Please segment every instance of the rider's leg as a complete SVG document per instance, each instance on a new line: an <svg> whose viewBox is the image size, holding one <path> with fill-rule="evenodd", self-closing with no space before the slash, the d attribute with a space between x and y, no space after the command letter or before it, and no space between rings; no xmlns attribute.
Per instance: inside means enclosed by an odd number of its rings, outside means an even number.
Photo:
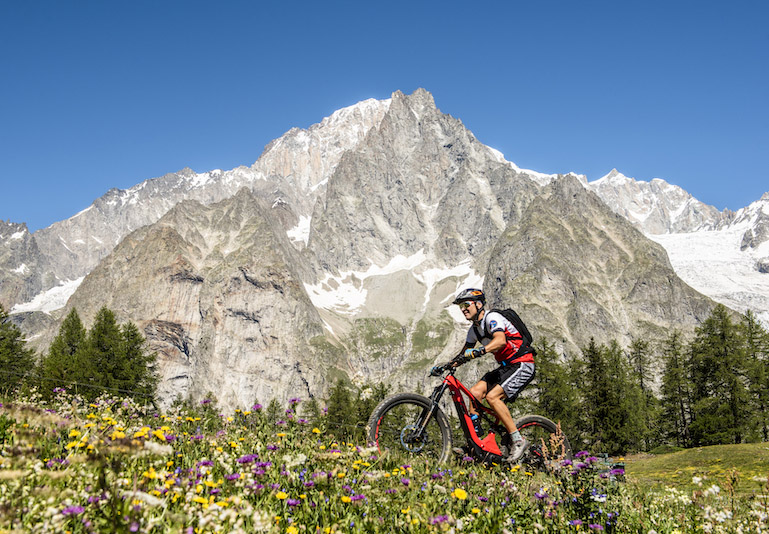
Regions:
<svg viewBox="0 0 769 534"><path fill-rule="evenodd" d="M483 379L470 388L471 393L480 403L487 395L488 385ZM468 412L472 415L478 413L474 406L472 402L470 402L468 408Z"/></svg>
<svg viewBox="0 0 769 534"><path fill-rule="evenodd" d="M497 415L507 431L511 434L517 431L517 428L505 400L507 396L503 389L500 385L496 385L487 393L486 398L487 402Z"/></svg>

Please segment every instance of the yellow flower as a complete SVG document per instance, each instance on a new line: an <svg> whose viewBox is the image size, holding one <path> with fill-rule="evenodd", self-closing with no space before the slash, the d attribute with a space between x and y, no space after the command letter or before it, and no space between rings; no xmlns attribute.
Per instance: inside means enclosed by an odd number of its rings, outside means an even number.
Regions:
<svg viewBox="0 0 769 534"><path fill-rule="evenodd" d="M474 508L470 511L474 514L480 514L480 509L478 508Z"/></svg>
<svg viewBox="0 0 769 534"><path fill-rule="evenodd" d="M350 503L351 502L351 498L349 496L345 495L341 497L342 502L346 503Z"/></svg>
<svg viewBox="0 0 769 534"><path fill-rule="evenodd" d="M281 491L277 493L276 496L279 500L283 500L287 499L288 495L285 492Z"/></svg>
<svg viewBox="0 0 769 534"><path fill-rule="evenodd" d="M286 533L289 534L298 534L299 530L294 526L290 526L286 529Z"/></svg>
<svg viewBox="0 0 769 534"><path fill-rule="evenodd" d="M413 518L411 522L412 524L413 525L417 525L419 524L419 520L418 518L414 518L414 520Z"/></svg>
<svg viewBox="0 0 769 534"><path fill-rule="evenodd" d="M464 500L467 499L468 494L467 493L464 489L460 488L456 488L452 493L452 496L460 500Z"/></svg>
<svg viewBox="0 0 769 534"><path fill-rule="evenodd" d="M193 501L198 503L201 504L208 504L208 500L204 498L199 496L195 496L193 499Z"/></svg>
<svg viewBox="0 0 769 534"><path fill-rule="evenodd" d="M312 432L316 434L320 434L321 432L322 431L318 428L316 427L312 429Z"/></svg>
<svg viewBox="0 0 769 534"><path fill-rule="evenodd" d="M71 430L68 437L76 437L80 435L80 433L78 430L74 429L72 430Z"/></svg>
<svg viewBox="0 0 769 534"><path fill-rule="evenodd" d="M162 441L165 441L166 438L162 430L155 430L153 433L153 435Z"/></svg>
<svg viewBox="0 0 769 534"><path fill-rule="evenodd" d="M401 509L401 513L404 514L408 514L410 510L410 507L408 507L404 509Z"/></svg>

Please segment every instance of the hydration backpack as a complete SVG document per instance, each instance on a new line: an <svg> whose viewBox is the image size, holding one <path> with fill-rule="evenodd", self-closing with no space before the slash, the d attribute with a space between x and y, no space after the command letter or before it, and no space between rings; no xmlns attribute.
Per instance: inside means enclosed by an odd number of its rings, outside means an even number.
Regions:
<svg viewBox="0 0 769 534"><path fill-rule="evenodd" d="M516 355L517 356L528 353L532 353L536 354L536 352L531 345L533 341L533 337L523 321L517 313L511 308L504 309L491 309L486 313L496 312L501 314L512 323L523 339L523 343ZM480 331L474 326L477 339L481 339Z"/></svg>

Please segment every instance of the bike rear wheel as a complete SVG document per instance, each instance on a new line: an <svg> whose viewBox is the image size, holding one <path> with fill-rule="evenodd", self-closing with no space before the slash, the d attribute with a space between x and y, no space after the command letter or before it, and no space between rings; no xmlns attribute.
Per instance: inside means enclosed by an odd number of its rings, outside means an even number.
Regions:
<svg viewBox="0 0 769 534"><path fill-rule="evenodd" d="M529 442L529 446L521 460L522 463L538 470L545 471L552 471L560 467L563 461L572 459L572 452L568 438L560 430L559 425L544 417L536 415L526 415L515 421L519 431Z"/></svg>
<svg viewBox="0 0 769 534"><path fill-rule="evenodd" d="M417 426L432 405L431 400L420 395L408 393L402 393L384 399L374 410L367 424L367 433L369 441L375 443L382 454L388 451L392 453L431 458L438 462L445 462L449 457L451 449L451 435L448 421L444 413L437 407L423 431L419 434Z"/></svg>

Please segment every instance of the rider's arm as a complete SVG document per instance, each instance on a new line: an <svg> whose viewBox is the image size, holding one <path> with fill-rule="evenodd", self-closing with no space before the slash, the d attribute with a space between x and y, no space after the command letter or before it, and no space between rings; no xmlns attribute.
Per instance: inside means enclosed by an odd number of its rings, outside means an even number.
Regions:
<svg viewBox="0 0 769 534"><path fill-rule="evenodd" d="M485 347L485 353L494 353L499 350L506 346L507 340L504 331L499 330L493 333L492 339Z"/></svg>

